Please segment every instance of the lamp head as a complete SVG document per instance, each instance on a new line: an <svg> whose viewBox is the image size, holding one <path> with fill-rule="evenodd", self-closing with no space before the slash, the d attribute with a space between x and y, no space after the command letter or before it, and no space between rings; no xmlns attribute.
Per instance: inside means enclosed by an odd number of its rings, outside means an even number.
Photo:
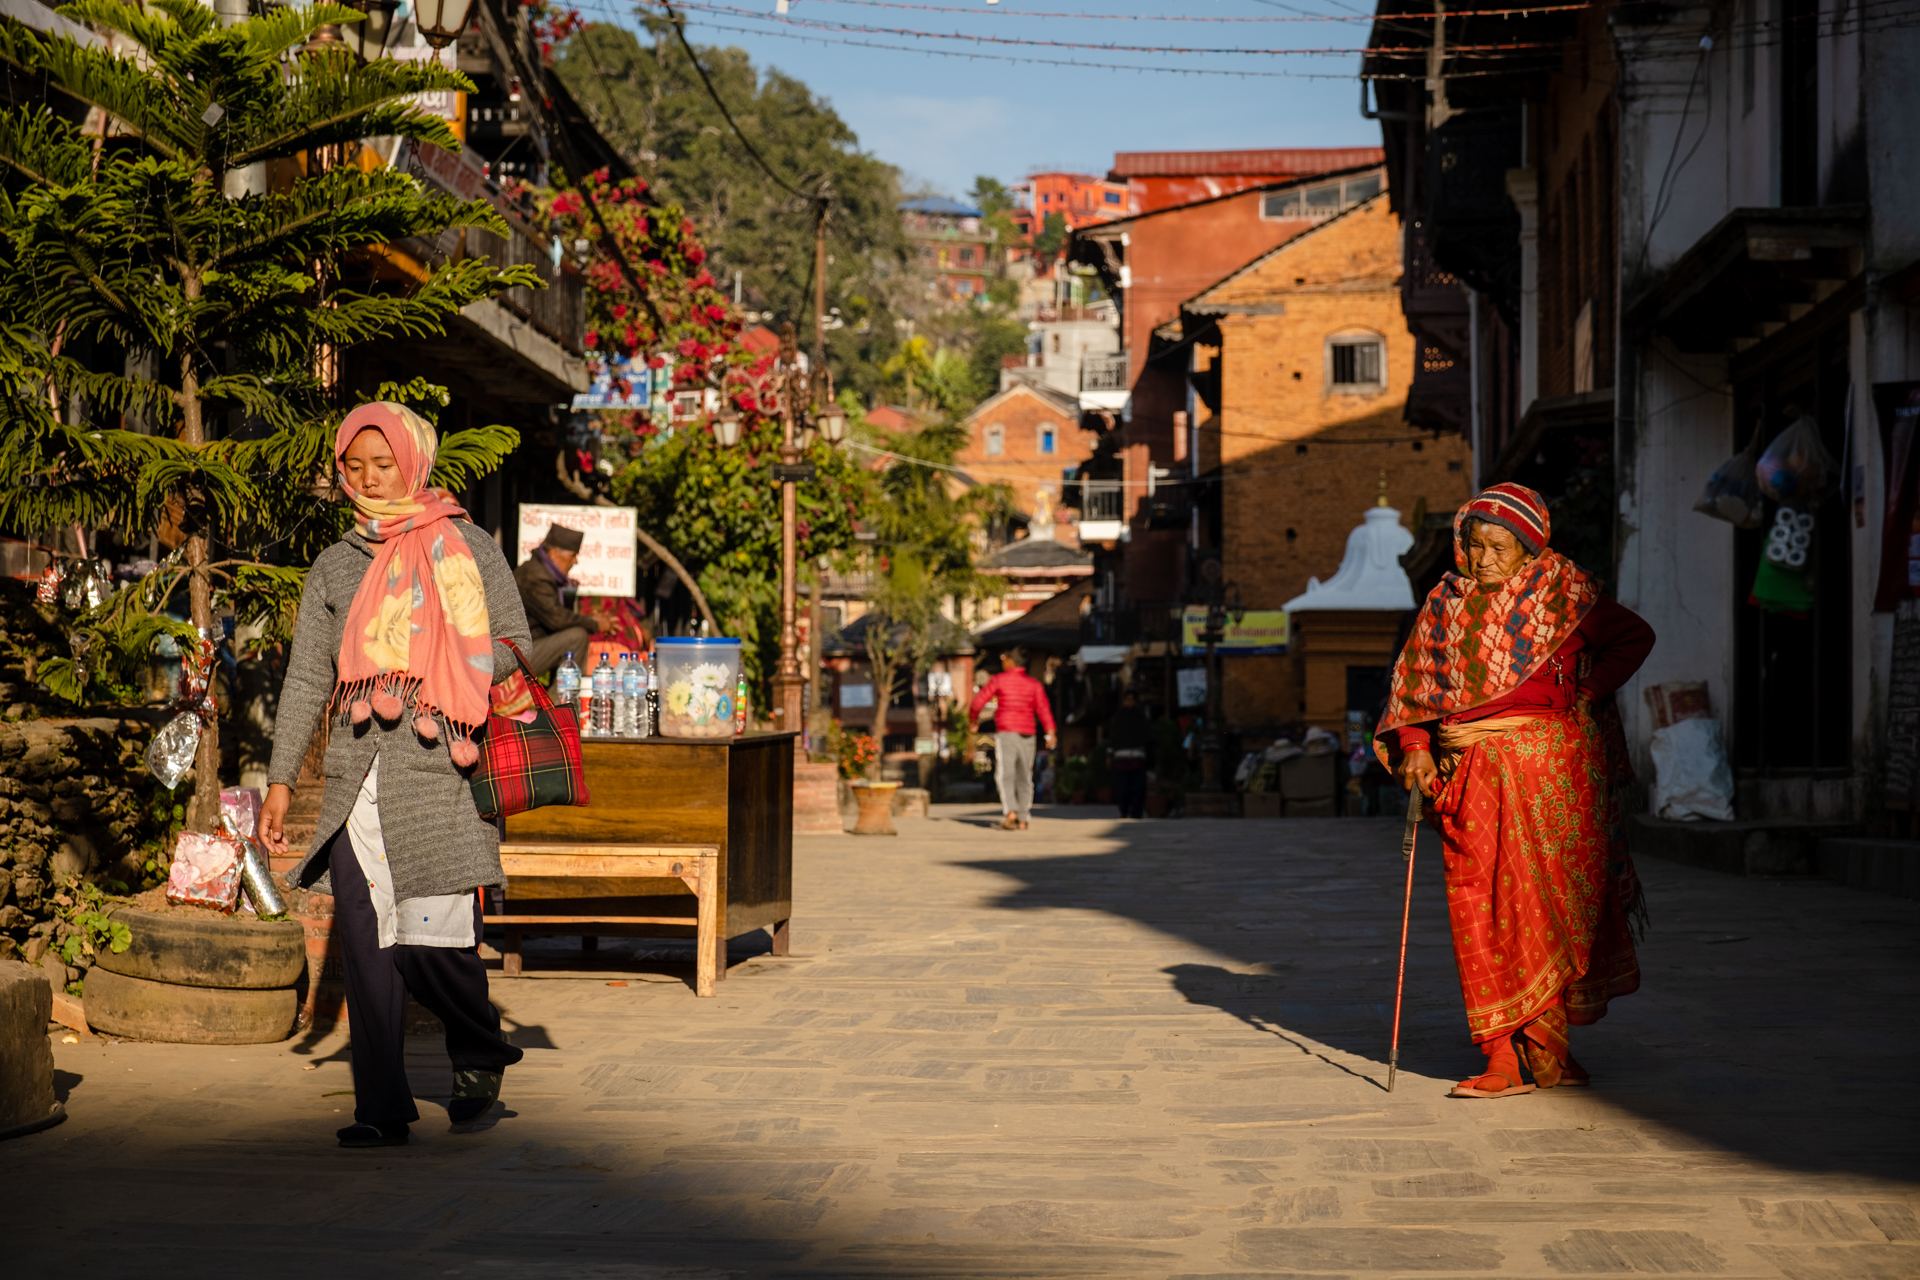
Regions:
<svg viewBox="0 0 1920 1280"><path fill-rule="evenodd" d="M829 403L821 409L815 418L815 424L821 436L831 445L838 446L847 436L847 420L844 413L837 404Z"/></svg>
<svg viewBox="0 0 1920 1280"><path fill-rule="evenodd" d="M735 409L728 407L713 419L713 429L717 440L724 448L731 448L737 445L741 437L742 419Z"/></svg>
<svg viewBox="0 0 1920 1280"><path fill-rule="evenodd" d="M435 49L442 49L452 44L470 23L474 0L418 0L416 19L421 36Z"/></svg>

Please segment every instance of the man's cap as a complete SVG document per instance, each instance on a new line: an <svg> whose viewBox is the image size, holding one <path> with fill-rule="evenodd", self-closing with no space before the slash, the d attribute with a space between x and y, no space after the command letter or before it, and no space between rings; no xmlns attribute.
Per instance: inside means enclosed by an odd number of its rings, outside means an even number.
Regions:
<svg viewBox="0 0 1920 1280"><path fill-rule="evenodd" d="M584 535L582 531L553 523L548 529L541 545L548 548L575 553L579 552L583 544Z"/></svg>

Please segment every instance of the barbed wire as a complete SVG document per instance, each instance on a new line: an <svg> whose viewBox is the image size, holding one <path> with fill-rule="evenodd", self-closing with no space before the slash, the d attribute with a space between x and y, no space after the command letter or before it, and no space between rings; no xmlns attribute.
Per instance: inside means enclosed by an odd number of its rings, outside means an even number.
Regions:
<svg viewBox="0 0 1920 1280"><path fill-rule="evenodd" d="M736 6L683 0L676 5L680 11L706 13L821 31L861 35L876 35L1025 47L1071 49L1105 53L1136 53L1182 55L1276 57L1299 56L1427 56L1428 46L1274 48L1161 46L1023 38L959 32L940 32L764 14ZM1561 41L1545 42L1515 42L1480 45L1463 44L1447 46L1448 57L1558 47ZM667 0L643 0L668 10Z"/></svg>
<svg viewBox="0 0 1920 1280"><path fill-rule="evenodd" d="M1263 23L1374 22L1384 17L1406 17L1419 20L1423 15L1378 15L1366 13L1330 14L1320 15L1301 10L1285 16L1154 15L1025 10L996 7L984 10L961 6L909 3L899 0L816 0L820 3L837 3L868 7L992 17L1108 21L1178 22L1225 24ZM1584 3L1526 7L1449 11L1446 15L1449 19L1473 17L1511 17L1584 10L1594 6Z"/></svg>

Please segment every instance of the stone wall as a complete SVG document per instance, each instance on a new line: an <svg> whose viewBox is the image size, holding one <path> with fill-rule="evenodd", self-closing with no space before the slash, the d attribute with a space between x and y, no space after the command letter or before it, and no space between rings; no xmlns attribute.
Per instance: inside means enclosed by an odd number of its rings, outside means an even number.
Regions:
<svg viewBox="0 0 1920 1280"><path fill-rule="evenodd" d="M52 895L57 882L74 878L141 886L143 865L166 833L166 818L153 812L156 787L141 758L153 728L139 721L97 718L0 723L0 958L43 947L27 947L30 940L54 935Z"/></svg>

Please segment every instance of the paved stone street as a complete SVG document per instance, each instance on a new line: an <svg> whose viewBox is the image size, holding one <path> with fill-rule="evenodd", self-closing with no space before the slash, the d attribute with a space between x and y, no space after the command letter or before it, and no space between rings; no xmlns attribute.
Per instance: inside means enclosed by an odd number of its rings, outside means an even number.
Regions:
<svg viewBox="0 0 1920 1280"><path fill-rule="evenodd" d="M1642 858L1655 927L1643 946L1644 989L1574 1041L1598 1086L1497 1101L1447 1100L1447 1085L1474 1068L1445 931L1436 836L1423 834L1400 1082L1383 1091L1402 865L1393 820L1114 823L1096 809L1047 810L1024 835L987 830L985 810L950 807L891 840L804 836L797 842L794 956L740 961L714 1001L693 998L687 952L612 942L589 964L570 941L530 951L530 976L493 984L527 1058L481 1131L450 1134L439 1107L450 1082L436 1037L414 1040L415 1085L425 1117L405 1150L339 1151L331 1137L352 1108L341 1036L236 1050L84 1040L55 1046L69 1121L0 1147L0 1236L13 1275L77 1268L102 1276L837 1277L847 1276L1596 1277L1646 1273L1826 1280L1920 1277L1920 1036L1915 1029L1920 904L1817 882L1748 881Z"/></svg>

